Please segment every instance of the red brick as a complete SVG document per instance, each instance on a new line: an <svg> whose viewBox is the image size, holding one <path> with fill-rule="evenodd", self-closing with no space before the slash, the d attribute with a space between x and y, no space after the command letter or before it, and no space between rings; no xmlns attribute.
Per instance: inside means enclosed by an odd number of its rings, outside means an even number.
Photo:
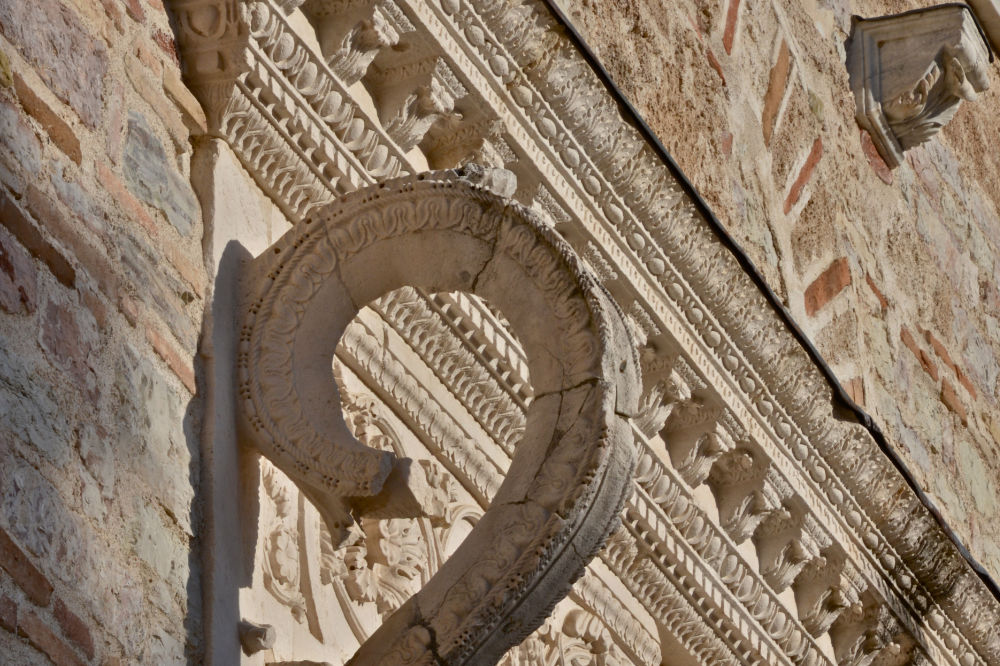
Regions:
<svg viewBox="0 0 1000 666"><path fill-rule="evenodd" d="M168 131L174 144L187 150L190 133L188 127L180 116L168 102L162 83L162 67L157 68L157 71L151 72L144 65L138 57L127 57L125 61L126 74L133 87L161 120Z"/></svg>
<svg viewBox="0 0 1000 666"><path fill-rule="evenodd" d="M99 0L107 16L112 22L115 28L119 33L124 34L123 17L121 10L119 9L117 0Z"/></svg>
<svg viewBox="0 0 1000 666"><path fill-rule="evenodd" d="M74 110L88 127L95 129L102 123L104 100L106 96L104 81L108 71L109 60L107 49L102 41L92 33L79 14L61 0L23 0L19 2L0 2L1 13L0 30L9 41L16 45L24 58L58 99Z"/></svg>
<svg viewBox="0 0 1000 666"><path fill-rule="evenodd" d="M105 163L97 163L97 176L101 184L115 200L119 204L124 208L126 213L139 223L151 236L156 237L157 233L156 225L141 203L130 193L122 182Z"/></svg>
<svg viewBox="0 0 1000 666"><path fill-rule="evenodd" d="M946 366L950 368L958 374L959 370L947 350L938 338L936 338L930 330L920 329L925 339Z"/></svg>
<svg viewBox="0 0 1000 666"><path fill-rule="evenodd" d="M47 104L33 91L19 74L14 73L13 80L15 90L23 108L30 115L36 119L58 148L77 164L82 162L82 153L79 140L71 127Z"/></svg>
<svg viewBox="0 0 1000 666"><path fill-rule="evenodd" d="M905 326L901 328L900 336L903 343L915 356L924 370L936 382L940 377L937 367L927 352L920 348L920 347L907 328Z"/></svg>
<svg viewBox="0 0 1000 666"><path fill-rule="evenodd" d="M10 632L16 632L18 610L17 603L7 595L0 596L0 627Z"/></svg>
<svg viewBox="0 0 1000 666"><path fill-rule="evenodd" d="M770 72L768 86L765 96L761 120L765 144L769 145L786 87L790 70L790 53L787 43L783 40L778 53L777 59Z"/></svg>
<svg viewBox="0 0 1000 666"><path fill-rule="evenodd" d="M977 391L966 373L960 368L956 366L955 370L958 381L963 386L973 399L977 399Z"/></svg>
<svg viewBox="0 0 1000 666"><path fill-rule="evenodd" d="M179 275L192 287L199 297L204 297L206 277L205 271L201 264L192 263L187 257L182 250L175 245L171 244L166 247L167 258L176 269Z"/></svg>
<svg viewBox="0 0 1000 666"><path fill-rule="evenodd" d="M64 635L81 648L88 658L94 658L94 646L91 634L85 623L75 614L67 608L61 599L57 598L54 604L53 613Z"/></svg>
<svg viewBox="0 0 1000 666"><path fill-rule="evenodd" d="M884 313L887 311L889 304L888 300L877 286L869 273L866 273L866 283L879 301L881 312Z"/></svg>
<svg viewBox="0 0 1000 666"><path fill-rule="evenodd" d="M68 260L49 241L45 239L37 228L20 209L14 201L7 193L0 190L0 223L36 258L42 261L57 279L69 288L74 288L76 280L76 272Z"/></svg>
<svg viewBox="0 0 1000 666"><path fill-rule="evenodd" d="M942 402L954 413L959 417L964 426L968 424L967 413L951 383L946 378L942 383L940 397Z"/></svg>
<svg viewBox="0 0 1000 666"><path fill-rule="evenodd" d="M133 51L139 61L157 78L162 75L162 64L158 57L154 54L148 41L139 36L133 43Z"/></svg>
<svg viewBox="0 0 1000 666"><path fill-rule="evenodd" d="M151 327L146 328L146 338L156 352L192 394L196 394L196 384L192 365L181 356L170 343L157 331Z"/></svg>
<svg viewBox="0 0 1000 666"><path fill-rule="evenodd" d="M176 67L180 67L180 62L176 40L172 34L157 29L152 36L154 41L172 61Z"/></svg>
<svg viewBox="0 0 1000 666"><path fill-rule="evenodd" d="M149 71L137 57L127 56L125 60L125 69L127 77L133 88L154 110L158 110L160 105L165 101L158 81L153 82L153 73Z"/></svg>
<svg viewBox="0 0 1000 666"><path fill-rule="evenodd" d="M794 205L798 202L804 188L821 158L823 153L823 146L821 138L817 138L814 142L806 161L791 188L784 205L784 213L788 214Z"/></svg>
<svg viewBox="0 0 1000 666"><path fill-rule="evenodd" d="M125 0L126 14L136 22L143 23L145 19L145 12L139 0Z"/></svg>
<svg viewBox="0 0 1000 666"><path fill-rule="evenodd" d="M807 316L813 316L833 298L851 283L851 276L849 264L846 257L841 257L833 262L824 272L813 281L804 293L804 303Z"/></svg>
<svg viewBox="0 0 1000 666"><path fill-rule="evenodd" d="M727 12L725 26L723 36L723 44L727 54L731 54L734 42L739 14L740 0L730 0Z"/></svg>
<svg viewBox="0 0 1000 666"><path fill-rule="evenodd" d="M734 138L732 133L728 131L723 131L720 145L721 151L724 156L730 156L732 153L733 140Z"/></svg>
<svg viewBox="0 0 1000 666"><path fill-rule="evenodd" d="M870 134L865 130L861 130L861 147L871 167L879 178L887 184L892 184L893 180L892 172L878 151L871 138Z"/></svg>
<svg viewBox="0 0 1000 666"><path fill-rule="evenodd" d="M18 547L4 530L0 528L0 567L7 571L32 602L41 607L47 606L53 590L52 586L46 578L34 565L23 551Z"/></svg>
<svg viewBox="0 0 1000 666"><path fill-rule="evenodd" d="M13 314L30 314L36 311L37 304L37 281L34 263L27 251L22 248L6 230L0 228L0 310Z"/></svg>
<svg viewBox="0 0 1000 666"><path fill-rule="evenodd" d="M90 311L94 318L99 330L105 330L108 324L107 317L107 307L101 300L97 294L89 289L80 291L80 296L86 308Z"/></svg>
<svg viewBox="0 0 1000 666"><path fill-rule="evenodd" d="M707 50L707 58L710 65L720 78L723 85L726 85L726 80L720 64L712 51L709 47Z"/></svg>
<svg viewBox="0 0 1000 666"><path fill-rule="evenodd" d="M861 377L856 377L844 382L843 387L845 391L857 405L864 406L865 402L865 396L863 380Z"/></svg>
<svg viewBox="0 0 1000 666"><path fill-rule="evenodd" d="M110 299L116 298L118 280L110 262L102 250L91 244L73 225L64 213L43 192L33 185L29 185L25 199L29 211L40 224L79 262L79 268L92 278L102 292Z"/></svg>
<svg viewBox="0 0 1000 666"><path fill-rule="evenodd" d="M27 610L20 619L18 633L28 639L29 643L45 654L58 666L76 666L85 664L76 655L72 649L64 643L62 639L49 628L44 621L31 610Z"/></svg>

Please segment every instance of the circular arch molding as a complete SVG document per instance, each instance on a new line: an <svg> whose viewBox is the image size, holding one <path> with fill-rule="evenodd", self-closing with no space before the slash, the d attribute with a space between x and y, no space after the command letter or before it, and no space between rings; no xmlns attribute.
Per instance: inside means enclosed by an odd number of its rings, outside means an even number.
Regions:
<svg viewBox="0 0 1000 666"><path fill-rule="evenodd" d="M406 284L434 291L469 291L500 307L524 345L535 393L524 432L504 482L478 524L440 571L359 649L350 664L493 664L539 625L576 580L614 526L629 490L636 453L630 424L641 388L638 361L620 310L563 239L528 209L490 190L488 183L504 181L504 174L473 167L466 170L438 172L388 182L347 195L301 223L251 264L244 281L245 304L237 357L241 436L288 474L316 504L333 535L341 534L354 515L376 508L384 516L389 505L407 511L394 497L414 487L407 460L366 447L351 436L344 420L332 371L332 356L347 325L366 303Z"/></svg>

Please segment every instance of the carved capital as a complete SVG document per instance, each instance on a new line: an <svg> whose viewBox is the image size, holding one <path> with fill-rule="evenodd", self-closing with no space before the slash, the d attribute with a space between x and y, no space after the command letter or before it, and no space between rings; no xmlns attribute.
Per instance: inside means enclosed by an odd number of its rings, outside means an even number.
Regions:
<svg viewBox="0 0 1000 666"><path fill-rule="evenodd" d="M855 18L847 56L847 66L857 106L856 116L860 125L869 132L880 153L890 167L897 167L903 159L903 152L928 140L951 120L962 100L972 101L989 86L987 68L993 57L969 7L950 4L912 11L897 15L868 19Z"/></svg>

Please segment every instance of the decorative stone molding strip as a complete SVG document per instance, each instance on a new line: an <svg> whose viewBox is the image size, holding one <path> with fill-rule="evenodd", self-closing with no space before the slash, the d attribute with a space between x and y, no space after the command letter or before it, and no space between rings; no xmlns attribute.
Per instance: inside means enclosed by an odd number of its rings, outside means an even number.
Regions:
<svg viewBox="0 0 1000 666"><path fill-rule="evenodd" d="M524 342L537 394L507 479L470 535L427 585L395 612L357 652L350 663L493 663L543 622L554 604L566 594L613 527L629 489L635 451L628 419L636 412L639 363L621 313L567 245L528 210L474 183L497 180L482 169L424 175L387 183L345 197L291 231L250 265L244 282L246 306L238 360L242 434L293 479L318 508L332 536L340 534L353 514L407 518L418 489L412 484L417 466L363 445L349 434L341 411L326 396L338 394L329 369L340 336L364 304L399 287L412 284L432 290L469 290L500 305Z"/></svg>
<svg viewBox="0 0 1000 666"><path fill-rule="evenodd" d="M479 446L469 445L477 438L454 419L440 399L396 356L390 351L387 359L378 341L381 331L368 328L362 321L354 335L349 329L343 340L342 354L338 357L360 376L384 400L400 413L402 417L435 457L456 476L469 493L485 508L500 487L510 460L507 456L500 462L496 461Z"/></svg>
<svg viewBox="0 0 1000 666"><path fill-rule="evenodd" d="M575 585L570 597L582 607L591 611L607 627L609 632L628 655L632 663L647 666L659 666L662 662L661 650L656 638L646 629L635 615L589 568ZM630 599L630 603L635 603L635 599Z"/></svg>
<svg viewBox="0 0 1000 666"><path fill-rule="evenodd" d="M503 359L499 354L482 355L478 346L470 348L468 337L454 334L448 323L457 328L473 309L450 308L450 317L433 301L451 298L445 295L436 295L430 298L414 290L399 290L374 303L374 308L421 356L432 370L504 450L509 457L513 455L515 445L523 434L525 411L527 407L523 393L526 382L520 378L510 382L510 375L503 376L488 359Z"/></svg>
<svg viewBox="0 0 1000 666"><path fill-rule="evenodd" d="M964 5L951 4L929 7L896 15L868 19L854 18L846 63L857 105L857 121L869 133L883 158L890 167L897 167L903 159L903 152L928 140L952 119L962 101L971 101L988 88L988 69L992 54L970 8Z"/></svg>

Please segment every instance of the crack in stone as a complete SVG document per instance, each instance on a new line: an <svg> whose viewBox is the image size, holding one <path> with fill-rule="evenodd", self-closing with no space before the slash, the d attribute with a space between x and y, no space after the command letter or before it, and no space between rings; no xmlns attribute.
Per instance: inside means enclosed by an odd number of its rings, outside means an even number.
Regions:
<svg viewBox="0 0 1000 666"><path fill-rule="evenodd" d="M551 395L562 394L576 390L583 387L588 384L596 385L600 383L600 378L594 377L582 381L572 386L560 389L535 394L534 399L535 400Z"/></svg>

